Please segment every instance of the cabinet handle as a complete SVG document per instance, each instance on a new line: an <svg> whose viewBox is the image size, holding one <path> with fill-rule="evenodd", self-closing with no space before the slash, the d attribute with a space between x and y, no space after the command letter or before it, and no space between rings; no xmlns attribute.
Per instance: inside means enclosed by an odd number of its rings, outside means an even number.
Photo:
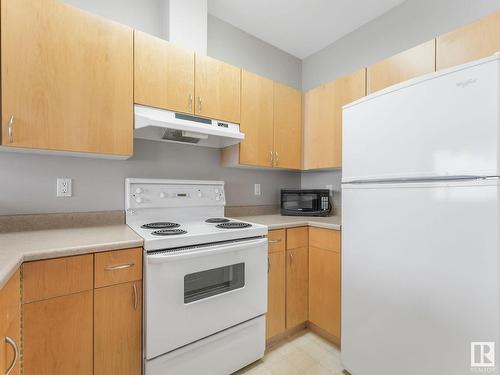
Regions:
<svg viewBox="0 0 500 375"><path fill-rule="evenodd" d="M292 265L293 260L293 256L292 252L289 252L290 265Z"/></svg>
<svg viewBox="0 0 500 375"><path fill-rule="evenodd" d="M14 353L14 357L11 364L10 365L5 371L5 375L9 375L12 370L13 370L15 365L16 365L19 355L19 351L16 343L13 339L7 336L5 338L5 342L10 345L13 349Z"/></svg>
<svg viewBox="0 0 500 375"><path fill-rule="evenodd" d="M200 96L198 96L198 108L200 114L202 111L202 100Z"/></svg>
<svg viewBox="0 0 500 375"><path fill-rule="evenodd" d="M270 151L270 160L271 166L274 166L274 155L273 151Z"/></svg>
<svg viewBox="0 0 500 375"><path fill-rule="evenodd" d="M281 241L281 239L276 239L278 240L271 240L267 241L271 244L278 243L282 242Z"/></svg>
<svg viewBox="0 0 500 375"><path fill-rule="evenodd" d="M268 274L270 271L271 266L270 262L270 258L268 256Z"/></svg>
<svg viewBox="0 0 500 375"><path fill-rule="evenodd" d="M105 267L106 272L107 271L111 271L125 269L132 267L136 264L132 263L128 263L130 264L125 264L110 266Z"/></svg>
<svg viewBox="0 0 500 375"><path fill-rule="evenodd" d="M8 137L9 143L13 143L14 139L13 134L14 116L12 115L11 115L8 122Z"/></svg>
<svg viewBox="0 0 500 375"><path fill-rule="evenodd" d="M279 159L279 155L277 151L275 151L275 165L278 165Z"/></svg>
<svg viewBox="0 0 500 375"><path fill-rule="evenodd" d="M188 108L189 112L192 112L193 102L193 95L191 94L189 95L188 104Z"/></svg>
<svg viewBox="0 0 500 375"><path fill-rule="evenodd" d="M136 284L134 282L133 286L134 300L134 310L137 310L138 302L138 296Z"/></svg>

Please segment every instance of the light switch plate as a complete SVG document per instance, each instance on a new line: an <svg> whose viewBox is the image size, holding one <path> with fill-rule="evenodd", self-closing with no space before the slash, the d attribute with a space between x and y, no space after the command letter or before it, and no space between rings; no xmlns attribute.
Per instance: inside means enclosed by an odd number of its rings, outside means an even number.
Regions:
<svg viewBox="0 0 500 375"><path fill-rule="evenodd" d="M259 196L261 195L261 185L259 184L254 184L254 195Z"/></svg>
<svg viewBox="0 0 500 375"><path fill-rule="evenodd" d="M57 178L57 197L71 197L72 195L72 179L68 178Z"/></svg>

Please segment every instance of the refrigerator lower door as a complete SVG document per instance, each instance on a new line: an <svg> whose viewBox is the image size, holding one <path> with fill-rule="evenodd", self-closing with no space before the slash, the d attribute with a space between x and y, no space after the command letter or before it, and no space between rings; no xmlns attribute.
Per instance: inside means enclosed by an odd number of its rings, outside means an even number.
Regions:
<svg viewBox="0 0 500 375"><path fill-rule="evenodd" d="M463 375L480 372L499 375L500 303L500 244L499 240L500 222L499 211L500 187L497 179L490 180L458 182L390 184L343 184L342 257L342 358L344 366L353 375ZM493 343L497 345L495 357Z"/></svg>

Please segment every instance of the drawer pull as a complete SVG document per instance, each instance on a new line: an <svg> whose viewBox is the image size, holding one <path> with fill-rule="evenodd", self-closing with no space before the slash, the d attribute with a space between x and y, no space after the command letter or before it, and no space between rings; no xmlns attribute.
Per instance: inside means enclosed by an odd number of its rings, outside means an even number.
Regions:
<svg viewBox="0 0 500 375"><path fill-rule="evenodd" d="M13 143L14 139L13 133L14 117L15 116L11 115L8 122L8 137L9 143Z"/></svg>
<svg viewBox="0 0 500 375"><path fill-rule="evenodd" d="M15 341L11 338L7 336L5 338L5 342L10 345L13 349L14 353L14 357L11 364L10 365L5 372L5 375L9 375L10 373L14 368L17 362L19 356L19 352L18 347Z"/></svg>
<svg viewBox="0 0 500 375"><path fill-rule="evenodd" d="M130 264L125 264L110 266L105 267L105 270L108 271L120 270L130 268L134 266L136 264L132 263L128 263Z"/></svg>
<svg viewBox="0 0 500 375"><path fill-rule="evenodd" d="M134 300L134 310L137 310L138 302L138 297L137 288L134 282L133 286Z"/></svg>
<svg viewBox="0 0 500 375"><path fill-rule="evenodd" d="M271 244L279 243L283 240L279 239L276 239L278 240L269 240L268 242Z"/></svg>

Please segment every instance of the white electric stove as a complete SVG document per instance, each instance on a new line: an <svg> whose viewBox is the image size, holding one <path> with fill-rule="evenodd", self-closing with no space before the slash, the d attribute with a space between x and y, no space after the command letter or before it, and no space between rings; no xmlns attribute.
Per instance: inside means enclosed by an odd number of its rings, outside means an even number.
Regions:
<svg viewBox="0 0 500 375"><path fill-rule="evenodd" d="M144 330L145 334L144 367L146 375L177 375L201 373L208 375L219 375L230 374L263 356L265 347L265 315L267 308L267 227L224 217L225 196L223 182L140 179L126 179L126 223L144 239Z"/></svg>

